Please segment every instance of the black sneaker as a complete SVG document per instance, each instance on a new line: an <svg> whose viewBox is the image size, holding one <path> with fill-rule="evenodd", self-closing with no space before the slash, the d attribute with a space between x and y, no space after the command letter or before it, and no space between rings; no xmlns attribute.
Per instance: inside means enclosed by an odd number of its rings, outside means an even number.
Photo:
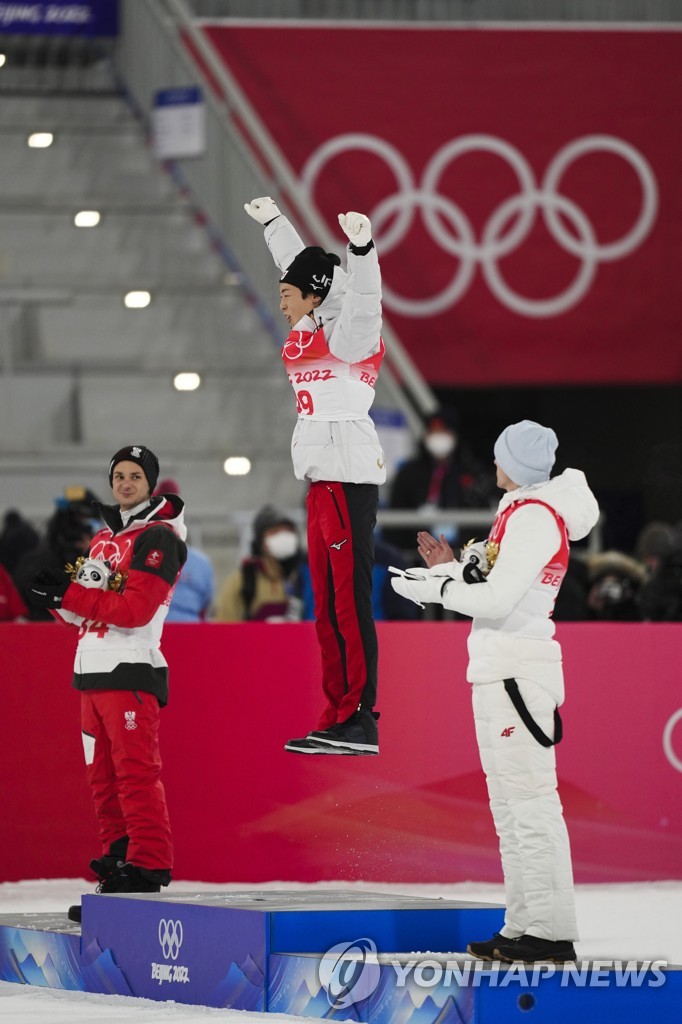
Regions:
<svg viewBox="0 0 682 1024"><path fill-rule="evenodd" d="M517 942L518 938L509 938L502 936L499 932L494 934L492 938L486 941L468 943L467 952L479 959L489 961L497 959L495 955L496 948L502 943L509 944Z"/></svg>
<svg viewBox="0 0 682 1024"><path fill-rule="evenodd" d="M576 953L572 942L567 940L552 941L525 934L516 939L510 940L500 938L494 951L494 959L509 962L523 962L527 963L542 962L562 963L576 960Z"/></svg>
<svg viewBox="0 0 682 1024"><path fill-rule="evenodd" d="M358 752L344 749L338 749L327 745L321 744L307 737L289 740L284 747L286 751L305 754L328 754L342 754L351 755Z"/></svg>
<svg viewBox="0 0 682 1024"><path fill-rule="evenodd" d="M309 734L307 739L316 743L331 747L336 753L349 752L364 755L375 755L379 754L377 721L379 717L379 713L364 709L359 709L343 722L335 725L324 731L314 731Z"/></svg>

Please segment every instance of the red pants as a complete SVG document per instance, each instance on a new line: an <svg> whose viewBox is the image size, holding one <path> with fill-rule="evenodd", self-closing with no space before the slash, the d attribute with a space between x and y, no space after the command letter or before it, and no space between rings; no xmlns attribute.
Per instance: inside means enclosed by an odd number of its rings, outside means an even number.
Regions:
<svg viewBox="0 0 682 1024"><path fill-rule="evenodd" d="M159 704L153 695L137 691L92 690L81 693L81 723L86 762L86 774L93 795L103 853L108 853L111 843L127 835L129 839L127 859L139 867L155 870L173 868L173 846L164 789L160 779L161 762L158 742Z"/></svg>
<svg viewBox="0 0 682 1024"><path fill-rule="evenodd" d="M316 728L323 729L346 720L360 705L371 710L376 700L378 648L372 606L372 576L374 557L374 532L379 488L375 485L317 481L311 484L307 498L308 528L308 554L315 609L316 629L322 657L322 685L328 703Z"/></svg>

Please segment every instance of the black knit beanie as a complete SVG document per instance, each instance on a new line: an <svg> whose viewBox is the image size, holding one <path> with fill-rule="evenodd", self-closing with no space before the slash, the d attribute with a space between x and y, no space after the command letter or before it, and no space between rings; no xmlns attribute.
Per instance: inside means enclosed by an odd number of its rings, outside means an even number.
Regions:
<svg viewBox="0 0 682 1024"><path fill-rule="evenodd" d="M109 466L109 483L113 486L113 474L115 466L120 462L129 461L138 464L142 469L149 484L150 492L154 491L158 478L160 469L158 459L150 449L140 445L131 445L120 449L113 457Z"/></svg>
<svg viewBox="0 0 682 1024"><path fill-rule="evenodd" d="M320 246L310 246L302 250L294 259L284 274L280 279L280 283L290 284L300 289L304 295L312 293L319 296L324 300L329 292L333 277L334 267L340 265L341 261L337 254L327 253Z"/></svg>

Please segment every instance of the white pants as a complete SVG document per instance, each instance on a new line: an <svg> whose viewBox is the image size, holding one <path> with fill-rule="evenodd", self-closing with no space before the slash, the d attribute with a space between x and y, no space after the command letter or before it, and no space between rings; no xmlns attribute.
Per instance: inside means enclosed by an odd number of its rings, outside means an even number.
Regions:
<svg viewBox="0 0 682 1024"><path fill-rule="evenodd" d="M480 684L473 685L473 705L477 738L482 766L486 776L490 805L499 842L505 886L506 910L503 934L508 937L528 934L550 940L574 940L578 938L569 840L558 791L554 747L542 747L524 725L504 688L503 681ZM516 679L530 714L549 738L554 736L553 712L556 702L538 683Z"/></svg>

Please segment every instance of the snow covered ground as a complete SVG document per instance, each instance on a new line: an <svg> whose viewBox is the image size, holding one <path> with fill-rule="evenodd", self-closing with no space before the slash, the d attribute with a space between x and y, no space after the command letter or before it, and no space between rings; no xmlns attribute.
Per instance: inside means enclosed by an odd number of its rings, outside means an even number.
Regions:
<svg viewBox="0 0 682 1024"><path fill-rule="evenodd" d="M663 960L682 965L682 881L629 884L577 886L578 917L582 938L577 947L579 959ZM250 1024L257 1021L266 1024L310 1024L310 1018L214 1009L114 996L97 996L0 983L0 1021L15 1024L139 1024L209 1024L213 1020L226 1024ZM64 910L93 887L80 880L38 880L0 884L0 914ZM345 889L502 903L502 886L470 882L448 885L385 885L337 882L319 883L315 889ZM247 891L251 889L308 889L312 887L285 882L252 885L219 885L197 882L175 882L178 891L201 890Z"/></svg>

